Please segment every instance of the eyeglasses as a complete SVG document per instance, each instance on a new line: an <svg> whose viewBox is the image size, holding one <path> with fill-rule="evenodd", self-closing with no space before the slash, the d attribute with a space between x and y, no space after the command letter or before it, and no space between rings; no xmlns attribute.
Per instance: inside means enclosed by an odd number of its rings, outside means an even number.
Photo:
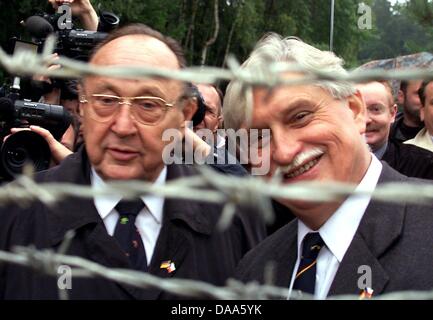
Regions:
<svg viewBox="0 0 433 320"><path fill-rule="evenodd" d="M95 120L101 122L107 122L113 119L114 116L118 114L121 105L129 105L133 119L145 125L156 125L161 120L162 120L167 110L173 107L175 103L167 103L163 98L147 96L131 97L121 97L112 95L98 94L92 94L86 100L86 96L80 97L80 103L89 103L89 108L88 108L90 116Z"/></svg>

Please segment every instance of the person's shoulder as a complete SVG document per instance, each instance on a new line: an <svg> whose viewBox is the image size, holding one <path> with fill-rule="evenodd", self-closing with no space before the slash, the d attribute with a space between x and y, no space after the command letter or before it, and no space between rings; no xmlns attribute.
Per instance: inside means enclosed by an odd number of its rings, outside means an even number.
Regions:
<svg viewBox="0 0 433 320"><path fill-rule="evenodd" d="M405 184L412 187L411 191L420 194L427 194L429 189L433 187L433 181L428 179L424 179L415 177L409 177L398 172L392 168L386 163L382 162L383 168L379 185L385 183L392 183L396 182ZM416 216L420 218L419 222L422 224L425 222L430 221L429 228L433 227L433 215L431 215L433 208L433 203L426 201L422 201L418 199L412 200L409 197L407 201L403 199L394 205L404 206L407 217ZM425 215L428 213L427 217ZM432 219L428 218L431 217Z"/></svg>
<svg viewBox="0 0 433 320"><path fill-rule="evenodd" d="M84 162L83 158L83 154L84 150L80 150L68 156L58 165L47 170L42 171L35 173L35 181L40 183L47 182L73 182L77 177L79 175L83 173L83 168L86 164Z"/></svg>
<svg viewBox="0 0 433 320"><path fill-rule="evenodd" d="M425 149L413 144L409 143L398 143L397 145L396 143L396 148L399 148L401 153L406 155L415 155L428 158L433 158L433 152L429 150ZM413 140L412 138L411 140L407 140L409 141Z"/></svg>

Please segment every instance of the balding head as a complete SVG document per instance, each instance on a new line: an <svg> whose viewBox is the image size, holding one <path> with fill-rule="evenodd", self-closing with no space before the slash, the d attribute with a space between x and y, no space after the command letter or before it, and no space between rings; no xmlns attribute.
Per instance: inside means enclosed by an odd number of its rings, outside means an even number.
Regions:
<svg viewBox="0 0 433 320"><path fill-rule="evenodd" d="M140 65L171 69L180 69L180 64L174 52L163 42L151 36L138 34L134 34L132 35L126 35L110 41L99 48L91 58L90 63L98 65Z"/></svg>
<svg viewBox="0 0 433 320"><path fill-rule="evenodd" d="M373 94L376 95L380 95L383 100L385 105L391 108L394 104L394 99L391 86L386 82L373 81L367 83L357 84L356 87L363 95L364 96L364 100L369 97Z"/></svg>
<svg viewBox="0 0 433 320"><path fill-rule="evenodd" d="M91 61L101 48L107 45L111 42L117 39L128 36L146 36L154 40L155 49L162 48L160 44L163 44L175 55L179 65L183 69L186 65L186 63L183 50L177 41L170 37L166 36L155 30L143 24L137 24L131 24L116 30L108 35L108 37L106 38L94 48L90 59ZM129 47L133 47L135 50L136 43L129 43Z"/></svg>

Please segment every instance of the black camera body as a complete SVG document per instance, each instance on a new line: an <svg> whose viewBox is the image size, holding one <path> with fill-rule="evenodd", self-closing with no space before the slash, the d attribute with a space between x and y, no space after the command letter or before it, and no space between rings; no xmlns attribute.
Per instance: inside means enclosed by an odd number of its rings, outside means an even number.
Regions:
<svg viewBox="0 0 433 320"><path fill-rule="evenodd" d="M57 42L55 50L58 54L63 55L78 60L87 61L90 51L100 42L105 39L108 33L118 27L120 20L114 13L103 11L99 13L99 18L98 31L93 31L76 29L71 21L65 23L63 15L57 13L53 14L43 13L26 18L25 25L27 30L36 42L42 45L49 34L55 33L57 37Z"/></svg>
<svg viewBox="0 0 433 320"><path fill-rule="evenodd" d="M22 99L22 78L15 76L10 86L5 84L2 87L0 98L0 182L12 180L18 174L22 173L23 167L28 163L33 165L36 171L48 169L51 161L51 152L47 142L42 136L34 132L28 130L20 131L10 135L11 128L27 128L31 125L36 125L45 128L53 135L56 140L60 140L72 121L72 118L68 111L59 105L54 105L31 101L30 99ZM13 43L12 52L26 51L37 52L37 44L28 42L15 39Z"/></svg>
<svg viewBox="0 0 433 320"><path fill-rule="evenodd" d="M0 98L0 170L1 180L6 181L11 180L18 174L22 173L23 168L26 164L30 164L34 166L35 171L45 170L49 168L51 157L51 152L47 142L43 137L34 132L26 130L20 131L11 135L4 141L4 138L9 135L11 128L25 128L31 125L38 125L48 130L53 135L55 139L60 140L72 121L71 116L68 111L59 105L55 105L16 99L16 94L11 94L6 97Z"/></svg>

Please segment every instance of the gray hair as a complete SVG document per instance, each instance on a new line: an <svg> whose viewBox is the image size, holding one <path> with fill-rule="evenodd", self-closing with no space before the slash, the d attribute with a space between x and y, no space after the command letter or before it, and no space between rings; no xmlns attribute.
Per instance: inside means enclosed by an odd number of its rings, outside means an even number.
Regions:
<svg viewBox="0 0 433 320"><path fill-rule="evenodd" d="M276 62L286 62L298 64L302 69L311 70L318 70L335 75L345 76L347 72L342 66L344 61L333 53L328 51L323 51L309 45L294 37L283 38L277 34L273 33L269 33L259 41L249 57L241 66L242 69L253 70L256 74L269 67L270 64ZM248 92L240 81L233 81L228 85L224 101L223 108L223 112L225 128L239 129L246 119L247 99L251 99L247 94ZM355 87L350 83L345 81L333 81L319 80L312 82L312 85L319 86L329 91L332 96L337 99L343 99L353 95L356 91Z"/></svg>

